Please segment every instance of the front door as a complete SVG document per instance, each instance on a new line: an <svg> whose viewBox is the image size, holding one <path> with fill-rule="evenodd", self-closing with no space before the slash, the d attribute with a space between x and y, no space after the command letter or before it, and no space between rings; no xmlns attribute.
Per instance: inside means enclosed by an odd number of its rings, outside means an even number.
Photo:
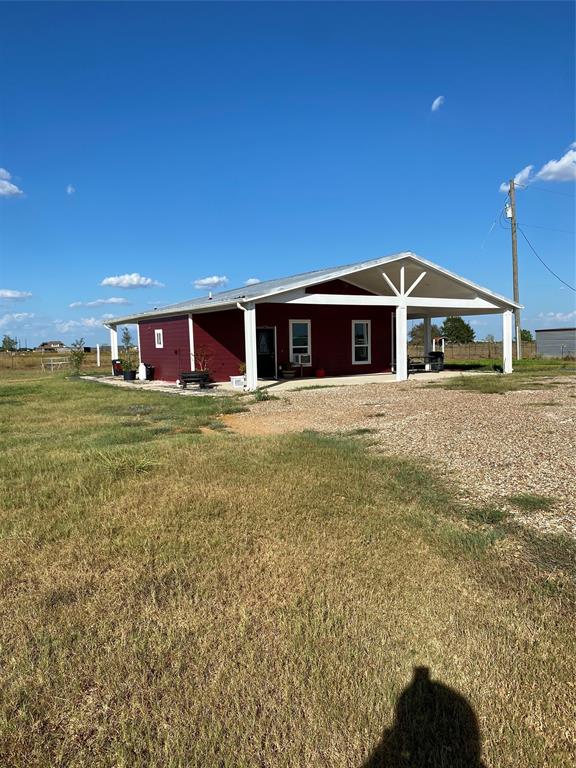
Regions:
<svg viewBox="0 0 576 768"><path fill-rule="evenodd" d="M257 373L259 378L276 378L276 369L275 332L275 328L256 328L256 335L257 357Z"/></svg>

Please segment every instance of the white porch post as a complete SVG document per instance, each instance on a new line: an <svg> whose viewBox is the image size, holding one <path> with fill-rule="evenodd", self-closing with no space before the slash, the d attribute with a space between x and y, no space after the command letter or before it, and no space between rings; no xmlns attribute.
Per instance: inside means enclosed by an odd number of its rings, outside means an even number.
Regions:
<svg viewBox="0 0 576 768"><path fill-rule="evenodd" d="M189 344L190 352L190 371L196 371L195 358L194 335L193 315L189 313L188 318Z"/></svg>
<svg viewBox="0 0 576 768"><path fill-rule="evenodd" d="M245 358L246 372L246 385L248 390L255 390L257 387L257 359L256 336L256 309L255 304L251 302L242 307L244 311Z"/></svg>
<svg viewBox="0 0 576 768"><path fill-rule="evenodd" d="M503 372L506 374L512 373L513 369L512 359L513 341L512 343L513 329L513 312L508 310L502 314L503 322Z"/></svg>
<svg viewBox="0 0 576 768"><path fill-rule="evenodd" d="M423 320L424 328L424 354L426 355L430 353L432 345L431 328L431 318L427 316Z"/></svg>
<svg viewBox="0 0 576 768"><path fill-rule="evenodd" d="M406 304L400 304L396 310L396 381L403 381L408 379L407 340L407 308Z"/></svg>
<svg viewBox="0 0 576 768"><path fill-rule="evenodd" d="M111 359L118 359L118 341L117 326L110 326L110 333L111 355Z"/></svg>
<svg viewBox="0 0 576 768"><path fill-rule="evenodd" d="M142 362L141 350L140 339L140 331L139 324L137 324L136 327L137 342L138 352L138 359L140 365Z"/></svg>

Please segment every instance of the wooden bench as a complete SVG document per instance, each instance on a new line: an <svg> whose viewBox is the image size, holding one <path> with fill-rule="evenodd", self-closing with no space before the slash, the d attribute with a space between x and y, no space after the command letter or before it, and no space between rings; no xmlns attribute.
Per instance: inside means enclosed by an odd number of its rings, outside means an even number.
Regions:
<svg viewBox="0 0 576 768"><path fill-rule="evenodd" d="M426 365L424 359L411 357L409 355L407 362L408 368L408 372L411 373L421 372L426 370Z"/></svg>
<svg viewBox="0 0 576 768"><path fill-rule="evenodd" d="M426 355L420 358L408 356L408 372L413 373L425 371L430 372L444 371L444 357L442 353L431 352L433 353Z"/></svg>
<svg viewBox="0 0 576 768"><path fill-rule="evenodd" d="M206 371L192 371L190 372L181 372L179 378L179 383L184 390L188 384L198 384L199 388L206 388L207 385L210 379L210 373Z"/></svg>

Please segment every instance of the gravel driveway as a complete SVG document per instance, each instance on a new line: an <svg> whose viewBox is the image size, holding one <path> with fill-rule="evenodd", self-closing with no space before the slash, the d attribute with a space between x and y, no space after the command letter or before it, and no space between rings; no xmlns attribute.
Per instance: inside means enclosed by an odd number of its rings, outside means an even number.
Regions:
<svg viewBox="0 0 576 768"><path fill-rule="evenodd" d="M245 434L270 434L308 429L335 432L367 428L374 430L375 449L389 455L421 457L453 483L458 492L474 504L495 503L540 530L568 532L576 536L576 505L574 492L576 475L576 377L562 377L553 389L510 392L505 394L488 394L428 388L416 382L389 385L375 384L294 391L278 399L251 404L250 412L225 416L225 421L232 430ZM538 494L553 499L551 510L522 513L507 501L507 497L522 493Z"/></svg>

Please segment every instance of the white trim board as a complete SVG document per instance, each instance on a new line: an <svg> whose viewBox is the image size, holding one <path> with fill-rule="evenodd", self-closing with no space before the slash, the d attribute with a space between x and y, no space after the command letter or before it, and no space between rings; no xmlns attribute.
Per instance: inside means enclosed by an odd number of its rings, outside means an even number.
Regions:
<svg viewBox="0 0 576 768"><path fill-rule="evenodd" d="M479 297L471 299L449 299L437 297L418 297L410 296L405 299L395 296L368 296L325 294L308 294L287 300L277 299L274 303L321 305L362 306L387 306L396 307L400 306L417 307L423 307L440 310L444 309L477 310L489 310L501 312L505 311L504 307L499 306ZM439 317L443 314L438 312Z"/></svg>

